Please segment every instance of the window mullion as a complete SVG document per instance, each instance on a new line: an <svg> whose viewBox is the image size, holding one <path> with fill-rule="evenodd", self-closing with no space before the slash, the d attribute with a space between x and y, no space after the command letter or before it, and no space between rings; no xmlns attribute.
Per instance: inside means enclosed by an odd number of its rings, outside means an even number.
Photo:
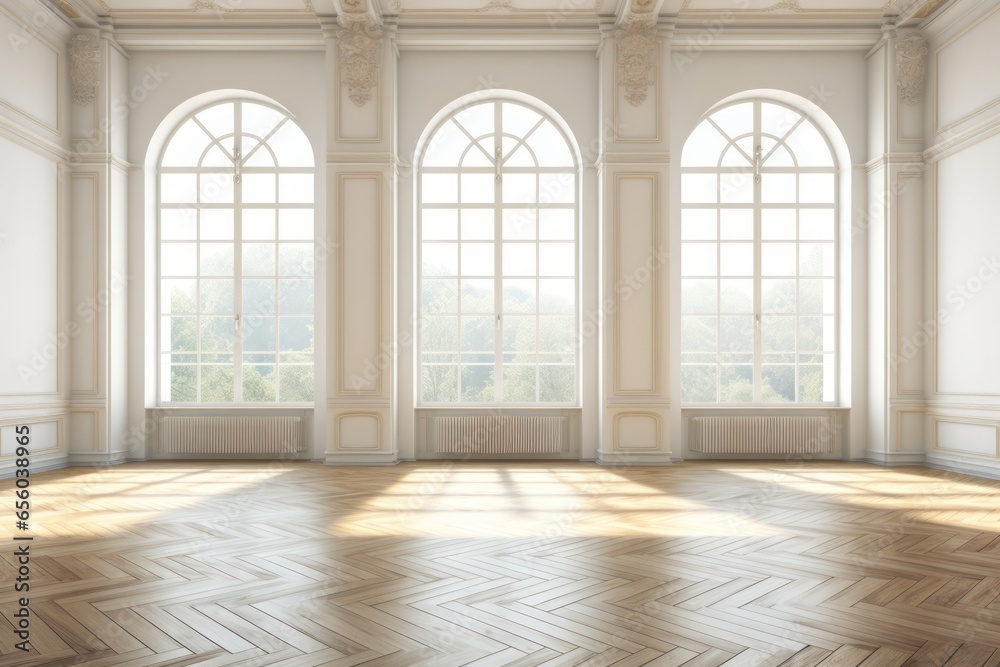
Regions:
<svg viewBox="0 0 1000 667"><path fill-rule="evenodd" d="M762 177L759 181L755 179L754 186L754 314L755 321L754 334L753 398L755 403L762 403L762 342L763 328L762 305ZM754 147L762 144L761 113L761 101L754 101Z"/></svg>
<svg viewBox="0 0 1000 667"><path fill-rule="evenodd" d="M494 180L494 296L495 324L494 357L494 400L501 405L504 399L503 373L504 369L503 346L504 321L503 316L503 246L502 211L503 207L502 166L502 141L503 135L501 103L495 102L494 109L495 154L499 151L499 157L494 157L500 170L500 180Z"/></svg>
<svg viewBox="0 0 1000 667"><path fill-rule="evenodd" d="M234 328L235 334L233 343L234 397L234 402L238 404L243 402L242 381L243 333L245 326L245 319L243 311L242 278L242 182L234 182L233 228L234 248L234 267L233 271L234 291ZM234 106L234 156L236 147L241 146L242 138L242 102L237 100ZM234 171L236 166L234 161Z"/></svg>

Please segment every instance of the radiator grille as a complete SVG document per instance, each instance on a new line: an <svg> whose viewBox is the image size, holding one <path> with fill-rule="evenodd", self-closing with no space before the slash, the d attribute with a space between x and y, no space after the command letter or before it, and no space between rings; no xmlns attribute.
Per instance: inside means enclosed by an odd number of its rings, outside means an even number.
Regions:
<svg viewBox="0 0 1000 667"><path fill-rule="evenodd" d="M159 452L179 454L271 454L292 453L304 450L300 417L213 417L165 417L160 420Z"/></svg>
<svg viewBox="0 0 1000 667"><path fill-rule="evenodd" d="M690 419L689 448L695 452L719 454L815 454L828 453L834 451L835 437L830 416L718 416L714 417L694 417Z"/></svg>
<svg viewBox="0 0 1000 667"><path fill-rule="evenodd" d="M483 454L531 454L558 453L562 450L566 417L557 416L479 415L481 416L435 417L432 421L432 436L433 450L440 453Z"/></svg>

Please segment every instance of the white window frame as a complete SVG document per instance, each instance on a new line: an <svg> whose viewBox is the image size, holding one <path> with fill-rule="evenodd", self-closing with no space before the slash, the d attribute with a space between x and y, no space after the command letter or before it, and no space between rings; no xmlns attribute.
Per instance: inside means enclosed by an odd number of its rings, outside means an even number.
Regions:
<svg viewBox="0 0 1000 667"><path fill-rule="evenodd" d="M719 234L714 241L703 241L717 244L716 274L693 275L685 273L682 265L681 279L716 279L716 311L694 314L684 312L683 299L679 317L703 315L716 318L716 400L709 402L683 401L684 407L752 407L785 408L835 407L839 404L840 388L840 329L841 323L840 300L840 246L839 229L841 197L840 167L831 139L820 125L802 110L775 99L757 97L738 100L712 109L696 124L693 134L715 114L730 107L749 103L753 105L753 147L762 144L761 105L766 104L783 107L801 117L785 135L787 139L801 123L810 123L823 139L831 157L832 167L800 167L797 161L793 167L765 167L767 156L785 144L780 142L762 157L765 164L756 163L754 167L723 167L722 162L727 151L748 134L731 137L716 124L716 129L730 141L720 152L716 166L686 166L682 158L680 170L682 182L684 174L715 174L719 176L717 203L694 203L685 201L682 187L680 205L682 217L685 209L722 210L752 208L754 257L753 288L753 314L722 312L721 292L722 281L728 277L722 273L722 249L724 241ZM829 367L833 374L832 400L807 403L799 400L800 354L799 318L815 315L801 312L800 285L803 279L831 278L831 276L804 276L801 272L799 261L802 244L812 242L801 238L801 228L796 224L796 272L794 276L763 276L761 256L764 242L762 235L762 213L763 209L790 209L797 212L806 209L832 209L833 223L833 349L815 354L833 354ZM795 280L797 297L794 311L790 315L796 319L796 347L793 365L795 376L795 401L764 401L762 397L762 377L763 359L761 318L768 316L762 310L762 280L779 278ZM721 324L723 316L753 316L753 400L748 402L725 402L721 400L722 384L722 336ZM828 174L833 176L833 204L801 204L798 190L794 203L763 203L762 198L762 183L768 174ZM753 203L724 203L722 195L724 174L744 174L753 179ZM685 364L682 338L680 370L695 365L707 366L712 364ZM680 246L698 241L684 240L682 231ZM789 153L796 159L790 147L786 147Z"/></svg>
<svg viewBox="0 0 1000 667"><path fill-rule="evenodd" d="M316 370L315 265L311 274L300 276L244 276L242 268L242 247L243 241L242 212L249 209L294 209L309 210L315 220L316 202L315 178L316 170L314 156L311 166L284 167L279 164L273 150L268 145L268 141L284 124L291 123L301 131L301 127L287 110L259 99L229 98L202 106L178 121L166 140L157 162L156 188L156 403L162 407L229 408L242 407L298 408L314 406L314 401L242 401L244 356L243 343L244 322L256 314L243 314L243 280L248 279L275 280L275 312L269 316L275 319L275 395L279 400L281 395L280 375L282 366L304 366L308 364L281 362L280 317L279 307L281 279L307 279L313 282L313 305L310 313L289 313L285 316L312 316L314 330L312 355L313 381L315 386ZM220 209L233 211L233 312L234 325L232 363L234 400L230 402L163 401L164 369L164 357L174 353L163 350L163 321L170 315L163 313L162 296L163 279L192 279L191 276L163 276L161 254L164 241L162 234L162 211L172 209ZM276 179L276 203L245 204L242 200L242 183L234 183L232 203L204 204L200 201L192 203L163 203L161 174L195 174L199 201L201 174L218 174L227 178L257 173L272 174L310 174L314 181L312 202L306 203L286 203L277 201L279 184ZM198 161L198 166L164 166L163 161L177 133L190 120L209 109L233 103L234 126L232 135L216 136L200 123L202 129L213 141L208 144ZM242 136L242 106L245 102L271 109L282 116L282 120L269 129L258 146L246 155L240 155L240 167L206 167L201 165L211 148ZM202 367L227 364L202 364L200 325L203 315L226 316L231 314L201 313L198 304L201 282L206 277L201 274L200 262L202 249L201 224L196 224L195 240L185 242L197 245L198 273L193 277L195 285L197 343L195 351L196 361L190 365L196 368L197 396L201 393ZM244 164L260 149L270 152L274 167L249 167ZM275 240L271 241L275 248L275 261L277 265L280 242L276 216ZM309 240L287 241L291 243L311 243L315 257L315 232ZM268 354L272 352L253 351L248 354Z"/></svg>
<svg viewBox="0 0 1000 667"><path fill-rule="evenodd" d="M574 180L572 203L553 205L553 207L573 210L574 248L574 309L572 315L575 328L574 397L570 402L507 402L503 400L503 295L502 286L504 278L532 278L532 276L505 276L502 271L503 221L502 180L494 182L494 200L492 204L463 204L460 198L457 204L424 203L422 185L423 175L437 173L458 174L459 183L463 174L497 174L495 157L491 166L476 167L460 166L467 152L477 150L476 138L466 131L469 143L462 153L458 164L453 166L424 166L429 151L424 151L420 159L415 180L416 195L415 258L417 330L415 352L415 391L417 408L450 408L459 407L500 409L511 408L577 408L581 407L582 343L580 339L581 307L581 197L583 176L580 161L570 137L547 112L523 101L500 97L477 100L456 110L440 121L429 135L428 147L433 147L439 132L448 123L469 109L484 104L494 104L494 136L499 147L503 136L502 111L505 104L520 106L540 115L542 119L522 137L506 134L519 142L503 159L513 155L533 131L547 123L558 132L572 158L572 167L501 167L501 173L564 174L572 169ZM423 221L425 209L454 209L460 211L464 208L492 209L494 216L494 312L497 322L494 344L494 402L429 402L423 398L423 352L421 323L424 311L423 296ZM540 274L538 250L545 241L539 241L536 219L536 296L536 351L540 343L538 328L541 316L537 279L548 277ZM461 397L461 321L462 313L459 288L457 355L458 359L458 396ZM540 208L541 187L536 177L536 198L533 207ZM455 280L463 279L461 265L461 235L459 235L459 268ZM539 390L538 370L543 364L536 361L536 398ZM514 203L508 208L522 208L530 205Z"/></svg>

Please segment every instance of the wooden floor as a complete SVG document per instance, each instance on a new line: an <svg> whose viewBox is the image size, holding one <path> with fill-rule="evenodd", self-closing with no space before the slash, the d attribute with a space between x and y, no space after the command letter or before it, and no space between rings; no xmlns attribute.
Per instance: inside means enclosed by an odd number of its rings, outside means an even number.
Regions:
<svg viewBox="0 0 1000 667"><path fill-rule="evenodd" d="M786 667L1000 666L1000 483L920 468L884 468L862 464L686 463L667 468L612 469L577 463L404 464L393 468L327 468L313 463L133 463L105 470L78 468L34 475L31 591L33 653L15 651L12 627L0 628L0 665L70 665L302 667L316 665L375 667L541 665L733 667L782 664ZM2 547L0 609L8 626L15 608L13 548ZM9 511L2 538L9 545L14 506L11 480L1 481L0 495Z"/></svg>

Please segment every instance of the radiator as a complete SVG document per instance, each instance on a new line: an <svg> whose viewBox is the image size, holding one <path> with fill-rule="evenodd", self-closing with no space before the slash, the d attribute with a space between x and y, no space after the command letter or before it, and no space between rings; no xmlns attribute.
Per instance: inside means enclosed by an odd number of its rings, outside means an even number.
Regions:
<svg viewBox="0 0 1000 667"><path fill-rule="evenodd" d="M713 417L694 417L689 420L689 448L695 452L718 454L818 454L834 452L835 436L832 420L829 416L717 416Z"/></svg>
<svg viewBox="0 0 1000 667"><path fill-rule="evenodd" d="M530 454L559 453L562 449L567 418L562 416L479 415L481 416L437 417L432 418L430 440L432 450L439 453L474 454Z"/></svg>
<svg viewBox="0 0 1000 667"><path fill-rule="evenodd" d="M229 417L205 416L201 417L164 417L160 419L159 440L159 451L163 453L184 454L279 454L303 451L301 417L275 417L247 416Z"/></svg>

